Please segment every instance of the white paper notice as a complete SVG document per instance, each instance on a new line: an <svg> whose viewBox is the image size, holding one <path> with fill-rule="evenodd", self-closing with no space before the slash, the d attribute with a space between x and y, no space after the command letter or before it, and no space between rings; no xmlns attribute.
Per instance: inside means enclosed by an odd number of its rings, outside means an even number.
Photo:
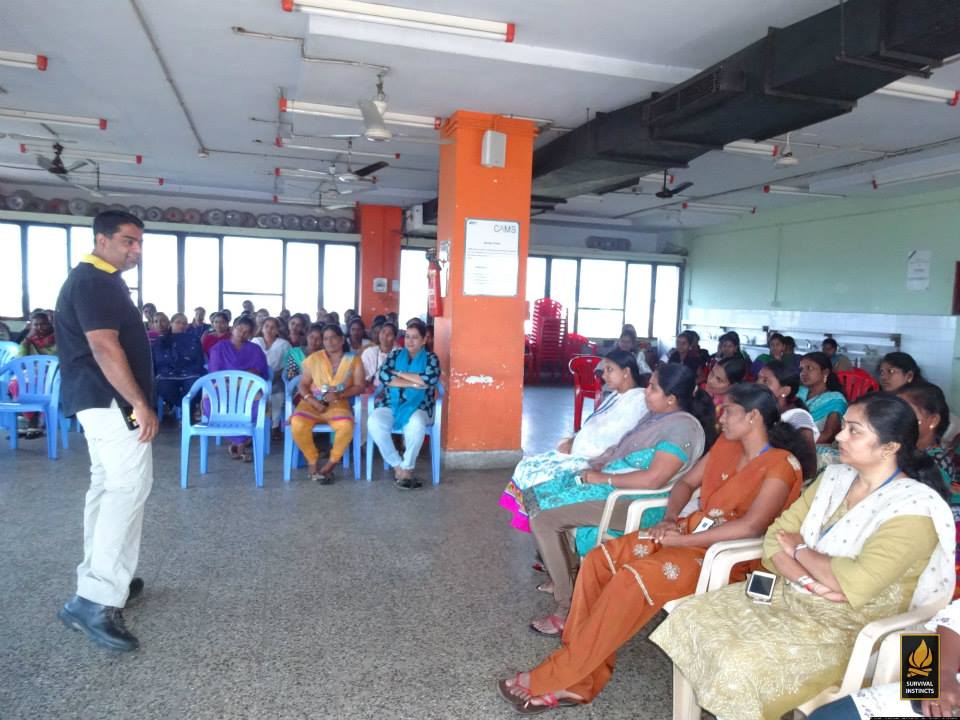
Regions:
<svg viewBox="0 0 960 720"><path fill-rule="evenodd" d="M929 289L931 269L931 252L926 250L914 250L909 252L907 262L907 272L906 285L908 290L920 291Z"/></svg>
<svg viewBox="0 0 960 720"><path fill-rule="evenodd" d="M518 286L519 244L519 222L510 221L467 219L465 233L464 278L463 295L506 296L517 296Z"/></svg>

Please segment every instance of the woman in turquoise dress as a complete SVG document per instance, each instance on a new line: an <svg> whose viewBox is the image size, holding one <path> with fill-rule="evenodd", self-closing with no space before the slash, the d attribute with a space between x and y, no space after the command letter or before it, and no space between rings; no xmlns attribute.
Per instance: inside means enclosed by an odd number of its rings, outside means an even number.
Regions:
<svg viewBox="0 0 960 720"><path fill-rule="evenodd" d="M823 352L811 352L802 356L800 363L800 378L803 386L796 396L803 401L821 432L816 442L821 445L832 445L841 428L841 420L847 408L847 402L840 384L833 371L830 359Z"/></svg>
<svg viewBox="0 0 960 720"><path fill-rule="evenodd" d="M616 489L657 490L669 491L672 482L693 466L716 437L714 406L707 394L696 387L694 373L684 365L670 364L658 368L651 378L645 395L649 414L615 446L591 461L587 469L559 473L548 481L523 490L522 499L546 570L552 581L539 588L553 593L557 608L554 613L533 622L531 627L540 634L559 635L570 606L578 559L575 545L569 541L570 531L598 525L608 496ZM626 514L626 503L621 503L612 519L611 528L622 530ZM661 518L648 513L642 523L645 527L654 524Z"/></svg>

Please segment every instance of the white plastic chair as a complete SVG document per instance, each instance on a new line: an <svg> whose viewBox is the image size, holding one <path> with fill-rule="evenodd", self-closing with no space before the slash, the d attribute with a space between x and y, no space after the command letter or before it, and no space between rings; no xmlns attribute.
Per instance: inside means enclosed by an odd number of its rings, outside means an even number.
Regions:
<svg viewBox="0 0 960 720"><path fill-rule="evenodd" d="M290 482L293 467L301 467L302 454L294 442L290 422L294 410L293 397L297 391L302 376L298 375L291 379L285 381L285 395L284 412L282 419L284 434L283 467L283 481ZM361 420L360 416L362 396L356 396L350 400L354 417L353 439L350 446L343 456L343 465L345 469L349 469L352 455L354 468L353 467L354 480L360 480L361 445ZM333 428L329 424L320 423L313 427L313 433L324 432L334 434Z"/></svg>

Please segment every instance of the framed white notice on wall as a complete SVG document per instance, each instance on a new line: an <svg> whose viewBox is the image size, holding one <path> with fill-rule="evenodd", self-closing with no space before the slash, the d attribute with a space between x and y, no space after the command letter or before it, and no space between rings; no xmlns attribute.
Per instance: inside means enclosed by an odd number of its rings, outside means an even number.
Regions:
<svg viewBox="0 0 960 720"><path fill-rule="evenodd" d="M929 289L930 282L932 253L928 250L913 250L908 253L907 264L907 271L906 284L907 290L917 291L921 291Z"/></svg>
<svg viewBox="0 0 960 720"><path fill-rule="evenodd" d="M519 245L519 222L467 218L465 230L464 276L463 295L513 297L518 293Z"/></svg>

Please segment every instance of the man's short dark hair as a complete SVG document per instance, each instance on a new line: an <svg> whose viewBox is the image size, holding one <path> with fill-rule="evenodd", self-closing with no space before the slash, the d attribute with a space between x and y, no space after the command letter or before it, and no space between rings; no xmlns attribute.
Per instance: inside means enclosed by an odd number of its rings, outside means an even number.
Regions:
<svg viewBox="0 0 960 720"><path fill-rule="evenodd" d="M124 211L108 210L98 214L93 221L93 228L94 236L101 234L111 238L118 230L121 225L126 224L131 224L141 229L144 229L144 223L134 215Z"/></svg>

